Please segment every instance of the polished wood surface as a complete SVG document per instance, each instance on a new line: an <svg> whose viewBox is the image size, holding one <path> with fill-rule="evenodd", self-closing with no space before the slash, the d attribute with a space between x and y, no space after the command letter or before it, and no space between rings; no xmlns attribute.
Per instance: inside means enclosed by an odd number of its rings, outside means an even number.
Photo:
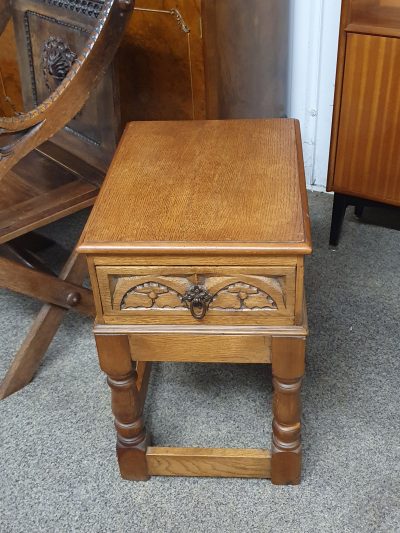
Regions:
<svg viewBox="0 0 400 533"><path fill-rule="evenodd" d="M98 193L102 175L94 169L77 161L68 168L60 165L41 151L34 150L21 161L0 180L0 244L66 216L83 208L92 205ZM86 178L88 174L92 181Z"/></svg>
<svg viewBox="0 0 400 533"><path fill-rule="evenodd" d="M140 335L144 334L165 335L176 334L195 335L214 335L217 333L221 335L246 335L265 336L266 329L265 325L249 326L250 325L235 326L229 325L229 321L225 325L209 326L197 323L192 325L155 325L150 323L137 325L122 323L104 324L98 311L96 317L95 332L106 334L134 334ZM309 333L305 302L302 315L303 317L302 325L268 326L268 334L271 338L274 336L295 336L306 337ZM99 309L99 300L95 297L96 308Z"/></svg>
<svg viewBox="0 0 400 533"><path fill-rule="evenodd" d="M10 116L16 111L23 111L23 106L20 75L17 62L17 50L13 24L10 20L2 32L0 26L0 116ZM1 18L1 10L0 15Z"/></svg>
<svg viewBox="0 0 400 533"><path fill-rule="evenodd" d="M215 267L194 266L190 267L97 267L97 277L103 309L104 323L113 323L192 324L196 322L186 307L182 305L180 299L192 285L200 283L205 286L214 299L204 320L203 324L224 324L228 320L233 324L269 324L274 325L294 323L296 292L296 269L292 267L260 267L256 268L242 267Z"/></svg>
<svg viewBox="0 0 400 533"><path fill-rule="evenodd" d="M274 392L273 405L273 421L272 426L273 430L272 441L272 483L280 485L285 484L296 484L300 483L301 469L301 404L300 397L301 385L305 367L305 339L300 337L272 337L272 368Z"/></svg>
<svg viewBox="0 0 400 533"><path fill-rule="evenodd" d="M38 146L46 141L69 122L81 109L111 63L120 43L123 32L132 12L133 2L128 2L121 4L116 0L105 0L94 29L90 34L84 47L59 85L49 94L47 98L33 109L26 113L15 114L9 117L0 117L0 178L4 176L16 163Z"/></svg>
<svg viewBox="0 0 400 533"><path fill-rule="evenodd" d="M287 86L287 62L289 43L289 0L247 0L245 4L239 0L135 0L135 15L129 21L114 65L116 74L115 81L120 87L122 124L136 120L169 120L218 118L282 117L286 114ZM75 40L74 34L82 32L86 25L78 9L70 10L68 27L61 7L69 6L65 2L60 5L39 0L15 0L28 6L27 20L32 23L31 36L34 44L42 33L35 26L39 21L31 12L48 10L46 18L40 21L46 31L51 27L53 36L68 34L68 40ZM5 80L6 91L20 111L23 110L15 44L11 28L7 28L0 42L0 65ZM107 115L113 110L108 98L99 98ZM63 132L61 142L71 142L78 138L69 132ZM0 108L2 103L6 114L13 111L8 102L2 99L0 83ZM101 113L101 107L89 103L90 113ZM21 73L28 77L38 72L30 73L25 63ZM102 3L95 1L92 8L97 8ZM79 116L80 127L85 125ZM24 23L20 31L25 34ZM19 44L20 53L22 48L22 40ZM98 135L101 129L99 121ZM108 132L102 131L102 137Z"/></svg>
<svg viewBox="0 0 400 533"><path fill-rule="evenodd" d="M352 0L350 3L349 18L346 30L352 32L372 35L391 36L400 37L400 5L399 0Z"/></svg>
<svg viewBox="0 0 400 533"><path fill-rule="evenodd" d="M134 15L128 25L117 56L117 69L119 74L121 110L123 123L139 120L184 120L205 118L205 91L201 0L136 0Z"/></svg>
<svg viewBox="0 0 400 533"><path fill-rule="evenodd" d="M149 478L146 456L146 451L149 440L149 436L146 431L142 417L143 404L138 386L138 375L137 370L131 359L128 337L115 335L107 336L97 335L96 341L101 369L108 375L108 383L111 389L112 397L112 410L115 417L115 425L118 437L117 442L117 451L122 478L136 480L145 480Z"/></svg>
<svg viewBox="0 0 400 533"><path fill-rule="evenodd" d="M289 20L290 2L286 0L214 0L202 0L206 85L207 119L286 117L287 84L288 80Z"/></svg>
<svg viewBox="0 0 400 533"><path fill-rule="evenodd" d="M291 253L306 254L310 252L310 235L303 170L298 155L299 133L293 120L253 121L216 121L135 123L128 125L101 193L100 198L85 229L80 249L86 253L119 253L177 251L210 251L229 252L241 250L262 253Z"/></svg>
<svg viewBox="0 0 400 533"><path fill-rule="evenodd" d="M187 335L185 344L183 344L181 336L176 334L160 335L150 334L146 335L129 335L131 351L136 361L178 361L183 362L261 364L270 363L271 357L271 351L270 340L262 336L216 335Z"/></svg>
<svg viewBox="0 0 400 533"><path fill-rule="evenodd" d="M218 477L261 478L271 478L271 454L267 450L247 449L223 449L211 448L207 449L197 448L175 448L149 447L146 454L149 475L166 476Z"/></svg>
<svg viewBox="0 0 400 533"><path fill-rule="evenodd" d="M151 264L157 264L161 266L193 266L192 259L188 256L176 254L163 255L157 254L158 255L146 254L146 257L139 255L135 256L135 268L141 266ZM213 254L212 258L199 256L196 257L196 264L199 265L232 266L237 266L239 265L248 266L248 257L237 255L235 257L222 254ZM283 255L269 255L252 257L252 265L271 267L281 266L288 267L294 267L298 264L298 260L297 256ZM132 268L132 261L129 256L121 255L96 255L92 257L94 267L102 267L106 266L112 269L116 267L128 267Z"/></svg>
<svg viewBox="0 0 400 533"><path fill-rule="evenodd" d="M341 22L335 97L328 179L328 190L338 193L394 205L400 205L400 168L396 155L396 148L399 142L400 108L400 100L396 84L400 73L400 0L343 0Z"/></svg>
<svg viewBox="0 0 400 533"><path fill-rule="evenodd" d="M117 434L117 451L121 473L125 479L142 480L152 475L182 475L226 477L271 477L274 484L297 484L300 480L301 465L300 420L300 390L304 367L305 338L308 332L304 298L304 256L311 248L302 156L298 124L291 120L261 121L144 123L128 127L99 198L83 233L79 251L87 254L96 307L95 331L101 368L108 374ZM274 414L272 454L267 450L252 450L148 447L149 437L144 425L142 414L145 392L141 392L135 363L147 364L152 361L272 364L274 380ZM141 366L142 375L150 373Z"/></svg>
<svg viewBox="0 0 400 533"><path fill-rule="evenodd" d="M336 159L337 144L339 128L339 122L341 103L344 68L346 49L346 33L344 29L348 23L349 19L349 11L350 5L348 1L342 0L338 49L335 86L334 101L332 120L330 147L330 151L328 164L327 187L328 192L333 190L333 184Z"/></svg>
<svg viewBox="0 0 400 533"><path fill-rule="evenodd" d="M400 94L398 88L398 80L400 76L400 39L364 35L348 34L347 39L347 47L342 96L334 181L334 191L346 193L400 206L400 162L398 156L398 147L400 143Z"/></svg>
<svg viewBox="0 0 400 533"><path fill-rule="evenodd" d="M76 290L76 285L60 279L54 276L19 264L2 257L0 257L0 287L5 287L9 289L54 305L67 309L74 307L78 311L89 316L93 316L93 302L91 291L80 287L79 294L79 301L75 301L73 296Z"/></svg>
<svg viewBox="0 0 400 533"><path fill-rule="evenodd" d="M57 90L73 59L79 56L86 47L91 34L97 25L103 3L99 3L94 0L86 10L84 4L69 0L57 3L38 0L13 0L12 5L13 24L16 43L16 54L9 57L9 61L13 59L18 61L23 99L23 107L25 111L33 110L48 98ZM118 84L115 79L114 70L111 65L106 70L100 80L90 88L90 97L85 104L66 126L53 135L52 142L81 158L103 172L107 170L122 131L120 122ZM121 37L117 29L113 38ZM57 63L53 62L58 53Z"/></svg>

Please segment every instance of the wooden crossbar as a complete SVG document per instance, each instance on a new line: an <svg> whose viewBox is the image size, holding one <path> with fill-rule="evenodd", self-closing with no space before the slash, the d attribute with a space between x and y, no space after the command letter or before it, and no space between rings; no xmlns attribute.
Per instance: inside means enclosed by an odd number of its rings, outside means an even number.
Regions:
<svg viewBox="0 0 400 533"><path fill-rule="evenodd" d="M91 291L64 280L60 278L19 264L2 257L0 257L0 286L28 296L36 298L46 303L52 304L67 309L72 309L89 316L93 316L94 312L93 299ZM70 303L69 296L74 294L79 294L79 299L78 303Z"/></svg>
<svg viewBox="0 0 400 533"><path fill-rule="evenodd" d="M241 449L195 448L148 447L146 455L149 475L166 476L224 477L253 478L271 478L271 454L268 450L260 449Z"/></svg>
<svg viewBox="0 0 400 533"><path fill-rule="evenodd" d="M187 335L183 344L182 336L178 334L157 335L153 334L148 335L144 334L138 335L129 335L129 340L133 357L139 361L170 361L216 363L254 363L262 364L271 362L271 342L269 338L260 336L242 335Z"/></svg>

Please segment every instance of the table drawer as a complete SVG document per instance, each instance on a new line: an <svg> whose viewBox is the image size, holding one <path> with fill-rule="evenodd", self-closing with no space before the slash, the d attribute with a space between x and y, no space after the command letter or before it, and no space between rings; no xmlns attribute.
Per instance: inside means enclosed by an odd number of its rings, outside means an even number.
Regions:
<svg viewBox="0 0 400 533"><path fill-rule="evenodd" d="M196 324L221 325L225 324L236 325L290 325L294 323L294 316L296 289L296 266L272 267L226 267L204 266L176 267L96 266L96 272L101 300L103 320L107 323L152 324Z"/></svg>

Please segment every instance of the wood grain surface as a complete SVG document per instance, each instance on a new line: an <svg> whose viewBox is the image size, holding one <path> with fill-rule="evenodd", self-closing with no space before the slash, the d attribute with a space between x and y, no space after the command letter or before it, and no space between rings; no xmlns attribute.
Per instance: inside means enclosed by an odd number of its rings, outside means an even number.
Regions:
<svg viewBox="0 0 400 533"><path fill-rule="evenodd" d="M346 58L340 114L340 125L338 135L336 159L333 186L334 191L388 203L400 206L400 161L398 155L398 148L400 141L400 94L398 88L398 82L400 75L400 40L391 38L363 35L347 34Z"/></svg>
<svg viewBox="0 0 400 533"><path fill-rule="evenodd" d="M186 336L183 343L182 335L130 335L129 339L132 356L137 361L172 361L206 363L253 363L261 364L270 363L271 357L271 342L270 338L259 336L196 335Z"/></svg>
<svg viewBox="0 0 400 533"><path fill-rule="evenodd" d="M10 21L2 33L0 33L0 115L5 116L12 116L15 110L22 111L23 107L20 77L18 69L15 36L12 22Z"/></svg>
<svg viewBox="0 0 400 533"><path fill-rule="evenodd" d="M146 455L147 462L150 475L175 476L216 477L268 478L271 474L271 455L269 451L260 449L221 449L211 448L207 449L197 448L176 448L148 447Z"/></svg>
<svg viewBox="0 0 400 533"><path fill-rule="evenodd" d="M400 37L400 0L350 0L352 1L345 0L349 5L349 23L346 27L346 31L376 35Z"/></svg>
<svg viewBox="0 0 400 533"><path fill-rule="evenodd" d="M105 320L120 323L134 323L191 324L196 323L187 306L181 303L181 299L191 286L199 283L205 286L214 298L202 323L207 324L293 324L295 308L296 290L296 270L291 267L199 267L195 266L185 267L133 267L122 266L118 267L97 267L96 276L100 294L102 311ZM242 290L254 291L256 295L242 294ZM151 294L155 290L161 294ZM145 295L150 291L151 298ZM251 304L254 297L256 305Z"/></svg>
<svg viewBox="0 0 400 533"><path fill-rule="evenodd" d="M134 13L125 32L117 57L121 99L121 113L123 123L135 120L174 120L205 119L205 91L201 7L201 0L136 0ZM175 14L168 11L175 8L182 17L190 32L186 33L182 28Z"/></svg>
<svg viewBox="0 0 400 533"><path fill-rule="evenodd" d="M118 439L117 449L121 475L127 479L147 479L150 475L216 477L272 478L275 484L298 483L300 476L300 387L304 364L304 337L308 334L304 298L304 254L311 252L310 231L299 124L292 120L235 120L231 121L163 122L129 124L81 241L80 252L87 253L97 310L95 331L102 368L109 374ZM135 373L125 374L132 361L182 361L189 362L272 363L275 389L274 404L273 453L261 449L172 448L150 447L142 418L143 399ZM196 285L202 288L207 306L205 314L196 318L189 313L186 299ZM136 415L126 422L121 419L125 411ZM118 369L106 368L119 362L125 366ZM123 341L123 349L118 348L119 336Z"/></svg>
<svg viewBox="0 0 400 533"><path fill-rule="evenodd" d="M193 258L187 255L182 256L173 254L163 256L157 255L135 256L134 259L130 255L100 256L92 256L94 266L134 266L161 265L171 265L175 266L182 265L193 265ZM249 266L249 258L238 255L237 256L213 255L209 256L196 256L196 265L235 266L241 265L245 266ZM297 266L297 256L281 255L270 256L251 257L251 265L270 266Z"/></svg>
<svg viewBox="0 0 400 533"><path fill-rule="evenodd" d="M311 253L304 178L298 151L299 135L294 119L277 120L201 121L132 123L128 125L95 207L84 232L79 251L86 253L146 252L163 250L184 252L191 251L236 251L266 253Z"/></svg>
<svg viewBox="0 0 400 533"><path fill-rule="evenodd" d="M61 166L38 150L34 150L20 162L0 180L0 244L6 242L18 236L43 226L93 204L99 189L97 184L84 179L84 173L85 165L79 170L77 166L73 167ZM86 174L94 180L98 173L90 166Z"/></svg>
<svg viewBox="0 0 400 533"><path fill-rule="evenodd" d="M288 59L289 29L289 0L224 0L203 0L202 4L207 103L207 118L214 119L222 118L281 117L285 116L288 74L287 63Z"/></svg>

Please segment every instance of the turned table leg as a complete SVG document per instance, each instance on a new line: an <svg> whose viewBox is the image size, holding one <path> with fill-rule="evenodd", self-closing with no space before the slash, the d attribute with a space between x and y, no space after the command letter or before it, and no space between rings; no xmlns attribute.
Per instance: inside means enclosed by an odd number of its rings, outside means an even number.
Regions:
<svg viewBox="0 0 400 533"><path fill-rule="evenodd" d="M117 433L117 454L121 475L124 479L133 480L145 480L149 479L146 457L146 452L149 439L142 418L143 400L137 386L138 376L131 357L128 336L124 335L96 335L96 341L101 369L108 375L108 383L111 389L112 397L112 410L115 417L115 425Z"/></svg>
<svg viewBox="0 0 400 533"><path fill-rule="evenodd" d="M272 342L272 369L274 390L273 411L272 455L271 474L272 484L300 484L301 466L301 411L300 392L305 363L305 339L293 337L273 337Z"/></svg>

